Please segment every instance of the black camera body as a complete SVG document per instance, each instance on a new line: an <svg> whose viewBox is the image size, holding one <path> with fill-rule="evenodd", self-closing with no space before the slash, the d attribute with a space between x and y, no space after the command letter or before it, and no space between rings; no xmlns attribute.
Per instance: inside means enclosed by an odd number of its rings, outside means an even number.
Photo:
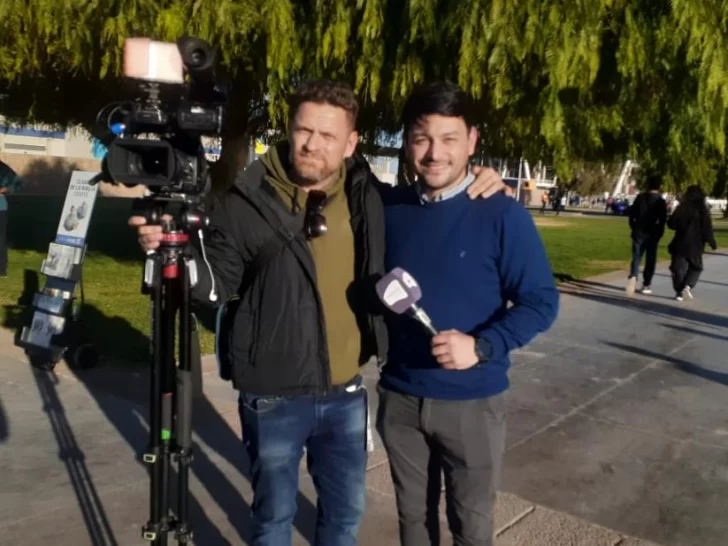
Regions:
<svg viewBox="0 0 728 546"><path fill-rule="evenodd" d="M136 100L109 104L98 113L94 135L109 149L102 166L104 179L128 186L144 185L156 197L175 200L203 196L210 188L210 174L202 140L203 136L217 137L221 135L224 116L225 93L218 86L215 75L215 54L208 44L198 38L183 38L175 44L188 77L184 82L155 81L148 76L140 86L146 95ZM143 61L151 64L159 55L149 55Z"/></svg>

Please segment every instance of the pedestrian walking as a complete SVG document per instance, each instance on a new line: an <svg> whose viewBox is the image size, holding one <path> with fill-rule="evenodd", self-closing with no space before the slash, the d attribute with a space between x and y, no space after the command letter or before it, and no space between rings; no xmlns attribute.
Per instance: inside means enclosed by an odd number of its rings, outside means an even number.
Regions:
<svg viewBox="0 0 728 546"><path fill-rule="evenodd" d="M676 300L682 301L686 298L692 299L694 289L703 270L703 257L705 245L709 244L714 251L718 248L714 236L710 212L705 202L706 196L698 185L692 185L686 191L682 201L678 206L667 222L668 227L676 232L668 247L672 258L670 268Z"/></svg>
<svg viewBox="0 0 728 546"><path fill-rule="evenodd" d="M626 289L628 295L634 295L640 271L640 267L643 256L645 257L645 267L643 273L643 284L640 292L647 295L652 293L651 284L656 269L657 255L659 243L664 234L667 217L667 205L661 194L662 176L655 173L649 175L647 181L647 191L638 195L629 210L629 224L631 229L632 251L632 259L630 273Z"/></svg>

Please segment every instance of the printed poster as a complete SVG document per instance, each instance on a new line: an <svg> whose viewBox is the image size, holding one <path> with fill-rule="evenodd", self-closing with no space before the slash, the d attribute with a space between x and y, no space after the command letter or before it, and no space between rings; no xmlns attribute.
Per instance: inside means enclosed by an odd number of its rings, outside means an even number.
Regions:
<svg viewBox="0 0 728 546"><path fill-rule="evenodd" d="M97 175L97 173L82 171L74 171L72 174L57 232L56 242L62 244L78 247L84 247L92 213L98 191L98 184L90 184L89 181Z"/></svg>
<svg viewBox="0 0 728 546"><path fill-rule="evenodd" d="M31 326L27 333L25 341L32 345L47 348L51 348L51 338L55 335L62 334L65 321L64 317L50 315L36 310L34 314Z"/></svg>
<svg viewBox="0 0 728 546"><path fill-rule="evenodd" d="M33 304L34 308L46 311L52 314L61 314L66 304L67 300L60 296L54 296L44 293L36 293L34 297Z"/></svg>
<svg viewBox="0 0 728 546"><path fill-rule="evenodd" d="M83 248L63 245L55 243L50 243L48 254L41 267L41 272L46 275L70 279L74 265L80 264L83 253Z"/></svg>

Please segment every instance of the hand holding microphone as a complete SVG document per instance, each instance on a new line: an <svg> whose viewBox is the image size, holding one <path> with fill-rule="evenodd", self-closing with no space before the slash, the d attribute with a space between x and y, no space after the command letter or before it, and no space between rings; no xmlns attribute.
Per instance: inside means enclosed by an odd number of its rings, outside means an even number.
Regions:
<svg viewBox="0 0 728 546"><path fill-rule="evenodd" d="M421 288L413 277L401 268L395 268L378 281L376 287L377 294L386 307L395 313L400 314L407 313L420 322L432 336L432 353L442 368L454 370L462 370L470 368L478 363L479 359L476 353L476 341L473 337L456 330L448 330L440 333L435 329L429 317L422 308L417 305L422 296Z"/></svg>
<svg viewBox="0 0 728 546"><path fill-rule="evenodd" d="M440 333L432 339L433 347L432 353L442 368L453 370L464 370L472 367L479 363L479 359L476 353L475 347L476 341L473 337L456 330L449 330Z"/></svg>

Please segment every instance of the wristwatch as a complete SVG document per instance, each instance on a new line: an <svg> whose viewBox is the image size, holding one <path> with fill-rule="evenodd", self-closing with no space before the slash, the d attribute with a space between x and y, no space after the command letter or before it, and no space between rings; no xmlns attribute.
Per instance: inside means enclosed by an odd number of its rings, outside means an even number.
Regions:
<svg viewBox="0 0 728 546"><path fill-rule="evenodd" d="M482 337L475 337L475 352L480 364L488 361L492 353L492 346L490 342L486 339Z"/></svg>

